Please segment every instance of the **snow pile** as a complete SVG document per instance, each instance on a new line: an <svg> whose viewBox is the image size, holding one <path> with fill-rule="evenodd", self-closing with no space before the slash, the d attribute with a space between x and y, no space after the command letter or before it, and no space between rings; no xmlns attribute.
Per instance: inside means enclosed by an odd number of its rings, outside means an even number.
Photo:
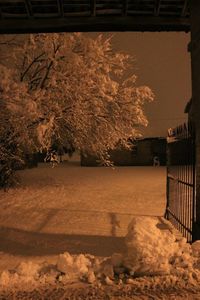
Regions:
<svg viewBox="0 0 200 300"><path fill-rule="evenodd" d="M193 256L198 257L199 257L200 260L200 240L195 241L191 246L192 250L192 252Z"/></svg>
<svg viewBox="0 0 200 300"><path fill-rule="evenodd" d="M186 239L180 239L180 241L176 241L175 235L168 230L160 230L157 225L158 225L158 219L150 217L135 217L129 225L128 229L128 233L126 237L127 254L124 258L123 264L129 271L133 275L163 275L170 274L174 267L186 268L192 265L193 261L191 255L191 249L190 245L186 243Z"/></svg>
<svg viewBox="0 0 200 300"><path fill-rule="evenodd" d="M193 259L194 259L193 267L197 273L198 271L199 273L199 275L200 275L200 240L198 240L194 242L191 246ZM199 276L199 279L200 277L200 276Z"/></svg>
<svg viewBox="0 0 200 300"><path fill-rule="evenodd" d="M6 270L2 272L0 276L0 286L7 286L14 285L20 283L20 279L17 273L12 273L7 270Z"/></svg>
<svg viewBox="0 0 200 300"><path fill-rule="evenodd" d="M78 279L84 281L88 283L94 283L95 281L104 279L105 282L109 282L114 279L114 268L112 258L99 259L89 254L84 255L82 254L73 257L67 252L63 253L65 254L60 254L57 263L57 270L61 272L60 280L63 282L67 280L71 280ZM115 256L119 254L114 254Z"/></svg>
<svg viewBox="0 0 200 300"><path fill-rule="evenodd" d="M1 273L0 278L0 284L1 286L16 285L23 283L32 283L36 282L39 278L39 272L41 268L41 266L30 261L28 262L24 262L20 263L18 267L16 269L12 270L6 270Z"/></svg>
<svg viewBox="0 0 200 300"><path fill-rule="evenodd" d="M14 270L2 272L0 276L0 287L8 287L12 285L19 285L23 282L28 282L29 285L62 282L63 284L76 281L86 282L92 284L99 284L103 283L108 285L124 283L138 285L142 281L136 278L144 278L145 285L148 283L153 286L157 284L157 280L145 279L150 275L159 275L160 280L164 282L166 286L175 282L183 284L185 282L196 285L200 280L200 241L196 242L191 246L186 243L186 239L182 238L176 239L175 235L168 230L160 230L158 227L158 219L149 217L135 217L129 225L128 229L128 233L125 239L127 250L125 254L115 253L110 257L101 259L89 254L71 255L67 252L59 255L57 261L56 265L49 265L48 262L37 264L30 262L23 262Z"/></svg>
<svg viewBox="0 0 200 300"><path fill-rule="evenodd" d="M73 278L80 278L85 275L88 274L89 270L91 269L92 263L90 259L93 258L91 255L89 260L89 256L88 257L82 254L81 254L77 256L73 257L67 252L63 253L65 254L60 254L58 258L57 264L57 268L60 272L65 274L68 278L72 279Z"/></svg>
<svg viewBox="0 0 200 300"><path fill-rule="evenodd" d="M32 279L37 280L39 276L40 267L39 265L34 263L30 261L28 262L22 262L17 268L17 274L22 278L27 281L31 281Z"/></svg>

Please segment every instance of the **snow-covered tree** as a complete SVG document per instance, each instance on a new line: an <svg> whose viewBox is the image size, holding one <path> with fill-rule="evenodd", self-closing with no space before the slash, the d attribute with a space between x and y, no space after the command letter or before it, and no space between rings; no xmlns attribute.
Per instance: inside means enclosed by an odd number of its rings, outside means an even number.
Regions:
<svg viewBox="0 0 200 300"><path fill-rule="evenodd" d="M37 143L38 137L32 125L38 118L35 114L35 100L29 92L25 83L16 82L16 75L14 71L0 65L0 186L9 185L11 184L13 180L12 176L14 170L22 165L25 154L31 153L37 150Z"/></svg>
<svg viewBox="0 0 200 300"><path fill-rule="evenodd" d="M95 40L83 34L72 34L60 33L58 34L40 34L26 36L21 44L12 48L12 64L7 67L0 65L1 81L0 85L1 97L1 121L2 125L0 130L7 135L21 152L36 149L49 149L54 142L64 146L69 144L85 153L95 154L105 163L109 162L107 151L115 148L119 141L123 146L128 146L128 140L136 137L140 134L139 127L147 125L147 120L143 110L143 105L148 101L152 101L154 96L150 88L146 86L136 86L136 74L130 75L130 70L133 70L133 61L129 55L117 52L112 48L112 39L99 35Z"/></svg>

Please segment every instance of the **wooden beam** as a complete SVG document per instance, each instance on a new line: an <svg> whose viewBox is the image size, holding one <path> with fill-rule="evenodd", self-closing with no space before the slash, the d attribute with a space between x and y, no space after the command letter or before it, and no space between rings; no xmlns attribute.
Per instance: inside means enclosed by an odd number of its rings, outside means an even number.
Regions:
<svg viewBox="0 0 200 300"><path fill-rule="evenodd" d="M3 6L7 6L7 4L12 3L22 3L25 1L23 0L8 0L5 2L4 0L0 0L1 5Z"/></svg>
<svg viewBox="0 0 200 300"><path fill-rule="evenodd" d="M154 14L155 16L159 16L160 10L160 6L161 0L155 0Z"/></svg>
<svg viewBox="0 0 200 300"><path fill-rule="evenodd" d="M96 0L90 0L91 10L91 16L94 16L92 17L96 16Z"/></svg>
<svg viewBox="0 0 200 300"><path fill-rule="evenodd" d="M51 32L90 32L101 31L103 32L114 31L182 31L186 32L190 31L190 25L189 18L169 17L162 17L140 16L129 16L125 17L119 16L100 16L96 17L75 17L59 18L37 19L4 19L0 20L0 33L28 33Z"/></svg>
<svg viewBox="0 0 200 300"><path fill-rule="evenodd" d="M126 16L127 15L128 5L128 0L123 0L123 16Z"/></svg>
<svg viewBox="0 0 200 300"><path fill-rule="evenodd" d="M30 0L25 0L24 4L25 2L25 4L28 16L31 17L33 16L32 6Z"/></svg>
<svg viewBox="0 0 200 300"><path fill-rule="evenodd" d="M189 1L187 0L185 0L184 3L182 11L181 16L184 17L186 16L188 7L189 5Z"/></svg>
<svg viewBox="0 0 200 300"><path fill-rule="evenodd" d="M60 16L63 17L64 17L64 9L63 0L57 0L58 10Z"/></svg>

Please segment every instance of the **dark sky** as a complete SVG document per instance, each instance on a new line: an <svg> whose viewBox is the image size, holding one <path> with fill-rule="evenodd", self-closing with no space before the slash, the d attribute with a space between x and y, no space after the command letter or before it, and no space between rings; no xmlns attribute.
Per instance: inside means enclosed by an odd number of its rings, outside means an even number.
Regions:
<svg viewBox="0 0 200 300"><path fill-rule="evenodd" d="M146 105L145 110L149 121L149 125L144 131L144 136L165 136L168 128L181 124L185 119L184 108L187 102L191 97L191 82L190 59L190 55L187 51L187 46L190 39L190 34L174 32L156 33L146 33L124 32L119 33L114 33L113 40L113 44L114 48L121 51L125 51L134 56L136 60L135 65L135 72L138 77L138 84L143 85L148 85L154 92L156 97L154 102Z"/></svg>

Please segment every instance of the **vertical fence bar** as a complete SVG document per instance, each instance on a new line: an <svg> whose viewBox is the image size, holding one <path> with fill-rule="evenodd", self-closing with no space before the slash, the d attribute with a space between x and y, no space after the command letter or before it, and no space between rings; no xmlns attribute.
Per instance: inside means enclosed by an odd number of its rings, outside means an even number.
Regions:
<svg viewBox="0 0 200 300"><path fill-rule="evenodd" d="M192 225L192 243L195 239L194 232L194 228L196 221L196 147L195 145L196 137L194 124L191 123L191 127L192 137L192 163L193 169L192 167L193 184L194 187L193 188L192 194L193 204L193 211L192 216L193 214Z"/></svg>

